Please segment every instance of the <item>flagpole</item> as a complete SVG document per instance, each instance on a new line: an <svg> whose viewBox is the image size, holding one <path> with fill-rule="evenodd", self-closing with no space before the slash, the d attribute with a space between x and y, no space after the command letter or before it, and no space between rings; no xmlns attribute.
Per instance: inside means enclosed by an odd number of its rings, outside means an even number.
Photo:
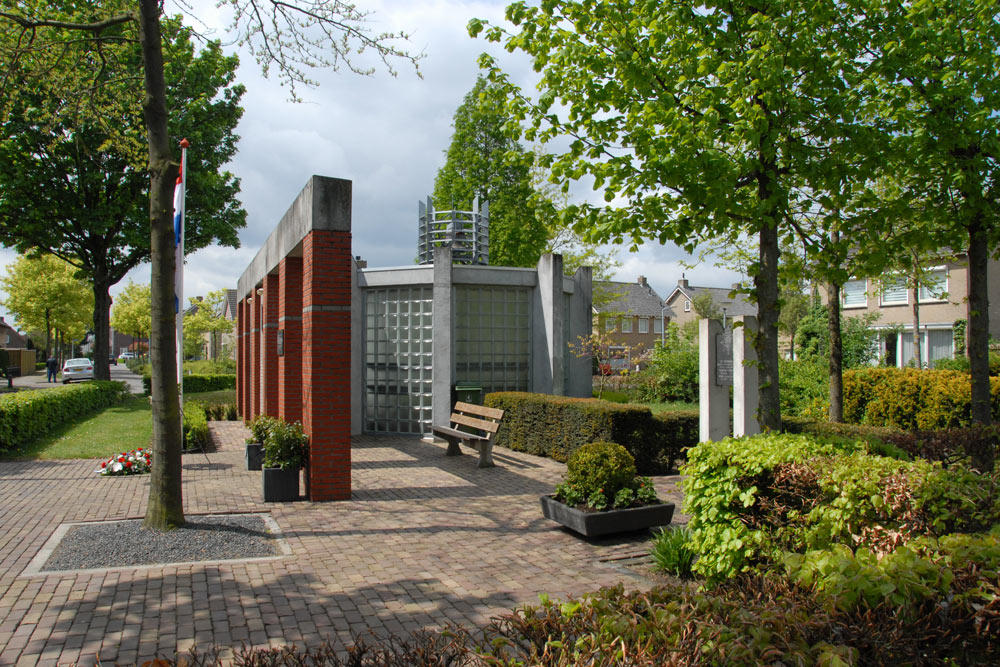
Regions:
<svg viewBox="0 0 1000 667"><path fill-rule="evenodd" d="M187 161L187 149L190 144L186 138L181 140L181 160L179 206L180 222L177 238L175 287L177 304L176 321L177 375L179 390L179 401L182 414L184 402L183 381L183 343L184 291L183 287L184 259L184 235L186 208ZM182 433L183 431L183 416L182 418Z"/></svg>

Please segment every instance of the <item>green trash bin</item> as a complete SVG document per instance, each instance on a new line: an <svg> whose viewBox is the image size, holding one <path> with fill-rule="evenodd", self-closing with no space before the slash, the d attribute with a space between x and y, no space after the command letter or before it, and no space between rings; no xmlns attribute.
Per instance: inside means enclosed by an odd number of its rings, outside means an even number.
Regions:
<svg viewBox="0 0 1000 667"><path fill-rule="evenodd" d="M456 384L453 389L454 398L453 403L460 402L468 403L478 405L482 405L482 387L470 384ZM471 427L460 425L457 429L469 433L478 434L477 430Z"/></svg>

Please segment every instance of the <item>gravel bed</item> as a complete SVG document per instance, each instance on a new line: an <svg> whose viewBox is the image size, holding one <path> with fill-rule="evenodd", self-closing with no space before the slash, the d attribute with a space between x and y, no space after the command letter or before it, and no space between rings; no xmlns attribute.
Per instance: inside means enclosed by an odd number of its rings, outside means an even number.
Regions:
<svg viewBox="0 0 1000 667"><path fill-rule="evenodd" d="M184 527L165 532L143 529L141 520L132 520L80 525L69 529L44 565L41 571L56 571L249 558L273 556L279 553L272 534L268 532L264 519L260 515L190 516Z"/></svg>

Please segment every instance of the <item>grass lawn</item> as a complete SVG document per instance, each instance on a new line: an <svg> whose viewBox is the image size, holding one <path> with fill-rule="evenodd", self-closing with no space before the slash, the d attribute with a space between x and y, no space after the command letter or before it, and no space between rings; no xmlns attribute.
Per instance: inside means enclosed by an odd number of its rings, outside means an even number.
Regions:
<svg viewBox="0 0 1000 667"><path fill-rule="evenodd" d="M74 459L107 458L119 452L149 446L152 434L151 405L147 396L133 396L124 402L75 423L63 425L31 444L18 451L3 453L0 458L11 460L40 459ZM207 403L235 402L235 390L186 394L185 400L198 400Z"/></svg>
<svg viewBox="0 0 1000 667"><path fill-rule="evenodd" d="M639 403L649 407L654 414L665 412L684 411L699 411L699 405L697 402L691 403L678 401L673 402L655 403Z"/></svg>

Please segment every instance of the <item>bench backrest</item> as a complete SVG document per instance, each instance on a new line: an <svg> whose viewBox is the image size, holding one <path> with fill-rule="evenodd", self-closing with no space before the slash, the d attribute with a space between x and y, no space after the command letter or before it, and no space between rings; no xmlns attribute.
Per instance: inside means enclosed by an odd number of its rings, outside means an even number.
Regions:
<svg viewBox="0 0 1000 667"><path fill-rule="evenodd" d="M453 424L471 427L484 431L489 438L496 433L500 425L500 421L504 414L504 410L460 402L457 402L454 407L454 411L451 415L450 420Z"/></svg>

